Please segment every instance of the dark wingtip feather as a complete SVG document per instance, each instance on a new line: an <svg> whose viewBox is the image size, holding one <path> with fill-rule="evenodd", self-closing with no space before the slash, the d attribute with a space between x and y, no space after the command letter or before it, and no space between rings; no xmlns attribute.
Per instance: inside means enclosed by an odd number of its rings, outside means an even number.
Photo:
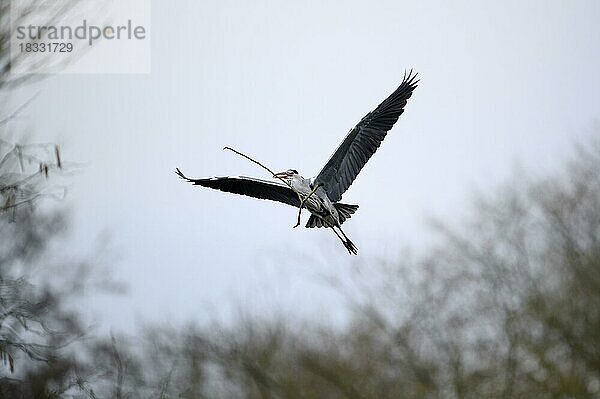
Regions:
<svg viewBox="0 0 600 399"><path fill-rule="evenodd" d="M187 180L185 181L191 182L192 180L184 175L182 171L178 168L177 167L175 173L182 179Z"/></svg>
<svg viewBox="0 0 600 399"><path fill-rule="evenodd" d="M407 74L405 70L402 83L404 86L404 84L408 85L412 87L412 89L416 88L418 83L420 82L420 79L417 79L418 75L418 71L413 73L413 69L411 68L408 74Z"/></svg>

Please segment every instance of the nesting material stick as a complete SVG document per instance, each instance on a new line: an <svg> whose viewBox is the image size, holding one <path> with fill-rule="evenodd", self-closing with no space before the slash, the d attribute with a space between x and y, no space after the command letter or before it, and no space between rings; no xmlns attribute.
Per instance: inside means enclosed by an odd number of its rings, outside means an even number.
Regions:
<svg viewBox="0 0 600 399"><path fill-rule="evenodd" d="M258 165L269 172L273 177L276 177L276 174L270 169L258 161L254 159L249 156L242 153L230 147L227 146L222 149L231 151L245 158ZM285 183L287 184L287 182L282 179L279 180L281 180Z"/></svg>

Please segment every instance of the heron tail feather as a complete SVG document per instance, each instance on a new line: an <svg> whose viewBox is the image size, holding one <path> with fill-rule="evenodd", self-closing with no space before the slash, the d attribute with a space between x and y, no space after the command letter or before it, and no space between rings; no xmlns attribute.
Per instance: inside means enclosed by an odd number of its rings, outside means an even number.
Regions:
<svg viewBox="0 0 600 399"><path fill-rule="evenodd" d="M340 224L342 224L345 220L350 218L352 214L354 214L359 207L358 205L354 205L339 203L333 203L334 206L338 212L340 220Z"/></svg>
<svg viewBox="0 0 600 399"><path fill-rule="evenodd" d="M342 224L354 214L359 207L358 205L352 205L340 203L333 203L334 206L338 212L339 217L340 225ZM315 215L311 215L305 227L310 228L331 227L327 225L322 219Z"/></svg>

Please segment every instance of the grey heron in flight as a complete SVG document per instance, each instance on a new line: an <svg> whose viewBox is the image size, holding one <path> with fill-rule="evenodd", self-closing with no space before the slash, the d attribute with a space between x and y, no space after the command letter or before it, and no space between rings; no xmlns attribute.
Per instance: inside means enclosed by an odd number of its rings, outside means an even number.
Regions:
<svg viewBox="0 0 600 399"><path fill-rule="evenodd" d="M263 165L247 156L227 147L226 148L239 154L267 169L280 182L264 180L243 176L217 177L197 179L188 178L177 168L176 173L183 179L193 184L236 194L281 202L300 209L305 208L311 213L306 228L322 227L331 228L351 254L357 254L357 248L341 229L341 225L358 209L358 205L341 204L342 195L351 185L361 170L383 141L387 133L397 121L418 83L417 74L411 71L405 76L400 86L373 111L364 116L356 126L350 130L345 138L316 177L307 179L300 175L297 170L291 169L278 173L274 173ZM296 226L300 224L300 212Z"/></svg>

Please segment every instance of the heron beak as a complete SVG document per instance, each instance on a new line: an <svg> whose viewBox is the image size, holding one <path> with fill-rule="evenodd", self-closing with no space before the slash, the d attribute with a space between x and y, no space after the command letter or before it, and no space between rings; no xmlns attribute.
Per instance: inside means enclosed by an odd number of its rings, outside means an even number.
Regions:
<svg viewBox="0 0 600 399"><path fill-rule="evenodd" d="M279 178L283 179L287 177L287 173L285 172L280 172L275 174L274 173L273 178Z"/></svg>

